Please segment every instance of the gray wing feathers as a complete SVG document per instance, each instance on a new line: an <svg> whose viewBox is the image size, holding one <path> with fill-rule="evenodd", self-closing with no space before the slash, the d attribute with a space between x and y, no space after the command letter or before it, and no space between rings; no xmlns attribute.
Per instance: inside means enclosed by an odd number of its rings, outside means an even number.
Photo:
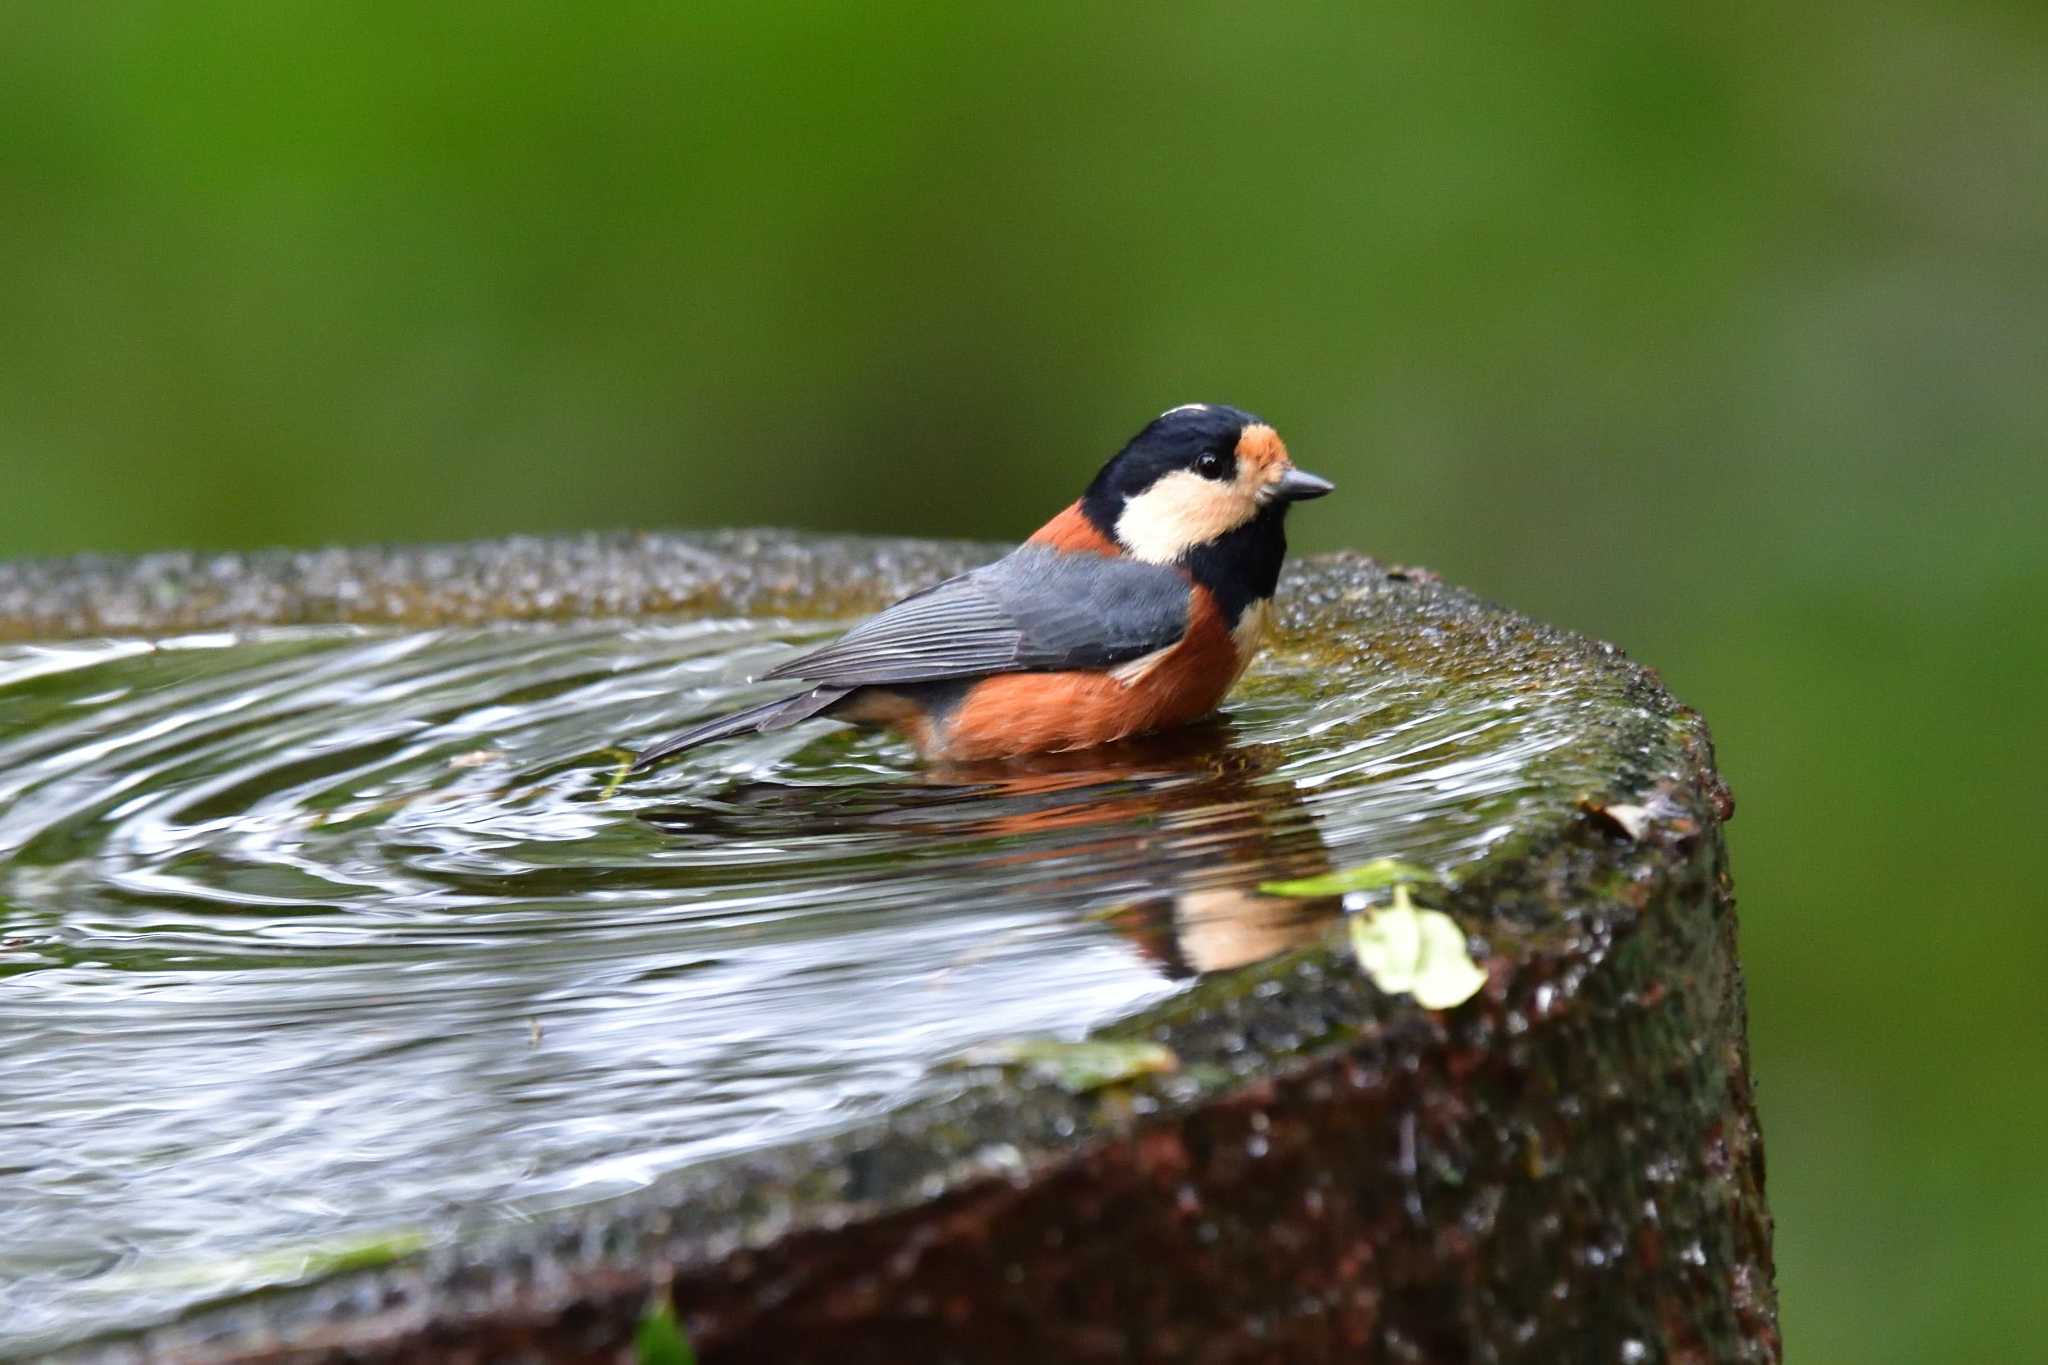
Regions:
<svg viewBox="0 0 2048 1365"><path fill-rule="evenodd" d="M865 622L828 646L775 667L766 677L853 684L939 679L1002 671L1012 666L1018 650L1018 631L971 581L971 575L950 580L901 602Z"/></svg>
<svg viewBox="0 0 2048 1365"><path fill-rule="evenodd" d="M749 730L764 732L784 729L822 713L846 695L850 688L821 686L809 691L781 698L733 713L714 717L643 751L636 756L630 771L639 772L682 750Z"/></svg>
<svg viewBox="0 0 2048 1365"><path fill-rule="evenodd" d="M1068 554L1028 545L999 561L905 599L821 649L778 666L767 675L846 686L940 680L1015 671L1046 671L1108 667L1171 645L1186 632L1189 606L1187 581L1171 568L1091 554Z"/></svg>

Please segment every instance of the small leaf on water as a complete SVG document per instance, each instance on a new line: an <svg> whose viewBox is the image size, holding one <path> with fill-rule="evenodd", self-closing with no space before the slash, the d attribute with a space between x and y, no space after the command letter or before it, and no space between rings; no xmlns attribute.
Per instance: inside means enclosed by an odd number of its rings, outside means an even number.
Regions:
<svg viewBox="0 0 2048 1365"><path fill-rule="evenodd" d="M1486 974L1471 959L1463 932L1451 918L1439 911L1414 907L1405 884L1396 886L1392 906L1350 918L1349 937L1357 960L1378 987L1389 994L1410 994L1426 1009L1448 1009L1470 999L1486 981Z"/></svg>
<svg viewBox="0 0 2048 1365"><path fill-rule="evenodd" d="M598 793L597 800L601 802L610 799L630 775L636 759L634 754L623 749L612 748L601 751L606 754L621 754L620 761Z"/></svg>
<svg viewBox="0 0 2048 1365"><path fill-rule="evenodd" d="M331 1241L268 1249L220 1259L173 1263L112 1273L117 1284L130 1281L139 1286L203 1285L227 1279L270 1284L309 1280L346 1272L379 1268L417 1253L431 1245L427 1236L417 1231L402 1229L361 1236L336 1238Z"/></svg>
<svg viewBox="0 0 2048 1365"><path fill-rule="evenodd" d="M1447 915L1435 910L1418 911L1422 932L1421 959L1412 992L1418 1003L1428 1009L1450 1009L1470 999L1486 984L1487 974L1471 959L1464 931Z"/></svg>
<svg viewBox="0 0 2048 1365"><path fill-rule="evenodd" d="M958 1058L958 1064L969 1066L997 1066L1023 1069L1072 1093L1078 1094L1142 1076L1176 1071L1180 1064L1177 1055L1164 1045L1147 1041L1104 1040L1069 1042L1051 1039L1018 1039L987 1044L970 1049Z"/></svg>
<svg viewBox="0 0 2048 1365"><path fill-rule="evenodd" d="M650 1304L639 1323L634 1337L635 1365L695 1365L696 1357L670 1305L663 1299Z"/></svg>
<svg viewBox="0 0 2048 1365"><path fill-rule="evenodd" d="M1259 889L1268 894L1292 897L1314 897L1337 896L1357 892L1369 892L1410 883L1444 884L1444 876L1431 869L1389 858L1378 858L1356 867L1302 879L1261 882Z"/></svg>
<svg viewBox="0 0 2048 1365"><path fill-rule="evenodd" d="M1113 921L1140 909L1138 902L1128 901L1119 901L1088 910L1081 917L1084 922L1096 923Z"/></svg>

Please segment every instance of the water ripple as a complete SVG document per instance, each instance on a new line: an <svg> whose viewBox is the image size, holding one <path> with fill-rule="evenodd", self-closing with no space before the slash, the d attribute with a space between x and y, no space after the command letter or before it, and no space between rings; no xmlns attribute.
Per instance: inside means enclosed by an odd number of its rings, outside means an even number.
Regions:
<svg viewBox="0 0 2048 1365"><path fill-rule="evenodd" d="M262 1279L248 1254L359 1231L516 1217L617 1192L704 1157L831 1130L956 1083L931 1063L979 1040L1042 1031L1072 1035L1175 991L1191 972L1231 967L1321 931L1301 910L1247 893L1253 883L1389 854L1451 867L1485 853L1539 795L1572 785L1574 699L1537 693L1465 694L1439 679L1393 671L1339 694L1309 662L1277 658L1255 672L1228 726L1163 742L969 773L923 774L891 740L813 729L712 747L606 793L619 763L612 736L648 737L775 690L748 682L804 632L775 620L399 632L334 628L0 649L0 1207L0 1352L34 1349L90 1329L145 1321Z"/></svg>

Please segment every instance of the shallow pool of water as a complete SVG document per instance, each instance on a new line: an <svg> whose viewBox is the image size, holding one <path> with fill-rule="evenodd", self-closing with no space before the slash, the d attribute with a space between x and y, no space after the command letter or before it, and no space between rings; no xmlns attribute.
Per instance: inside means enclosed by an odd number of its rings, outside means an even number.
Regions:
<svg viewBox="0 0 2048 1365"><path fill-rule="evenodd" d="M615 1194L703 1158L824 1133L962 1083L937 1061L979 1042L1033 1033L1073 1037L1175 991L1194 974L1249 962L1323 931L1328 910L1249 894L1256 883L1390 855L1455 869L1528 824L1530 807L1585 785L1573 698L1455 681L1393 665L1344 679L1285 653L1260 664L1221 724L1162 742L976 771L923 772L896 742L823 725L706 748L615 787L619 741L645 742L708 712L775 692L745 681L822 628L776 620L409 631L315 627L177 639L0 646L0 1354L26 1352L296 1273L303 1250L408 1228L433 1239Z"/></svg>

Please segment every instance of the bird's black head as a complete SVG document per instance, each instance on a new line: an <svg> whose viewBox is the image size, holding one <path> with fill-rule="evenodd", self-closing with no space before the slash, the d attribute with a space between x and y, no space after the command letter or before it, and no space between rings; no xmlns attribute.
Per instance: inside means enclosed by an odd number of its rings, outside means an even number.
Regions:
<svg viewBox="0 0 2048 1365"><path fill-rule="evenodd" d="M1334 485L1295 468L1274 428L1248 412L1224 405L1195 404L1171 409L1148 424L1102 468L1082 498L1082 510L1094 527L1130 556L1151 562L1184 564L1212 590L1245 588L1253 598L1270 596L1285 550L1283 519L1290 503L1327 494Z"/></svg>
<svg viewBox="0 0 2048 1365"><path fill-rule="evenodd" d="M1189 471L1216 480L1235 477L1238 445L1246 429L1265 425L1253 414L1224 405L1193 404L1171 409L1148 423L1101 469L1088 490L1087 503L1109 513L1110 531L1123 501L1144 493L1163 477L1177 471Z"/></svg>

